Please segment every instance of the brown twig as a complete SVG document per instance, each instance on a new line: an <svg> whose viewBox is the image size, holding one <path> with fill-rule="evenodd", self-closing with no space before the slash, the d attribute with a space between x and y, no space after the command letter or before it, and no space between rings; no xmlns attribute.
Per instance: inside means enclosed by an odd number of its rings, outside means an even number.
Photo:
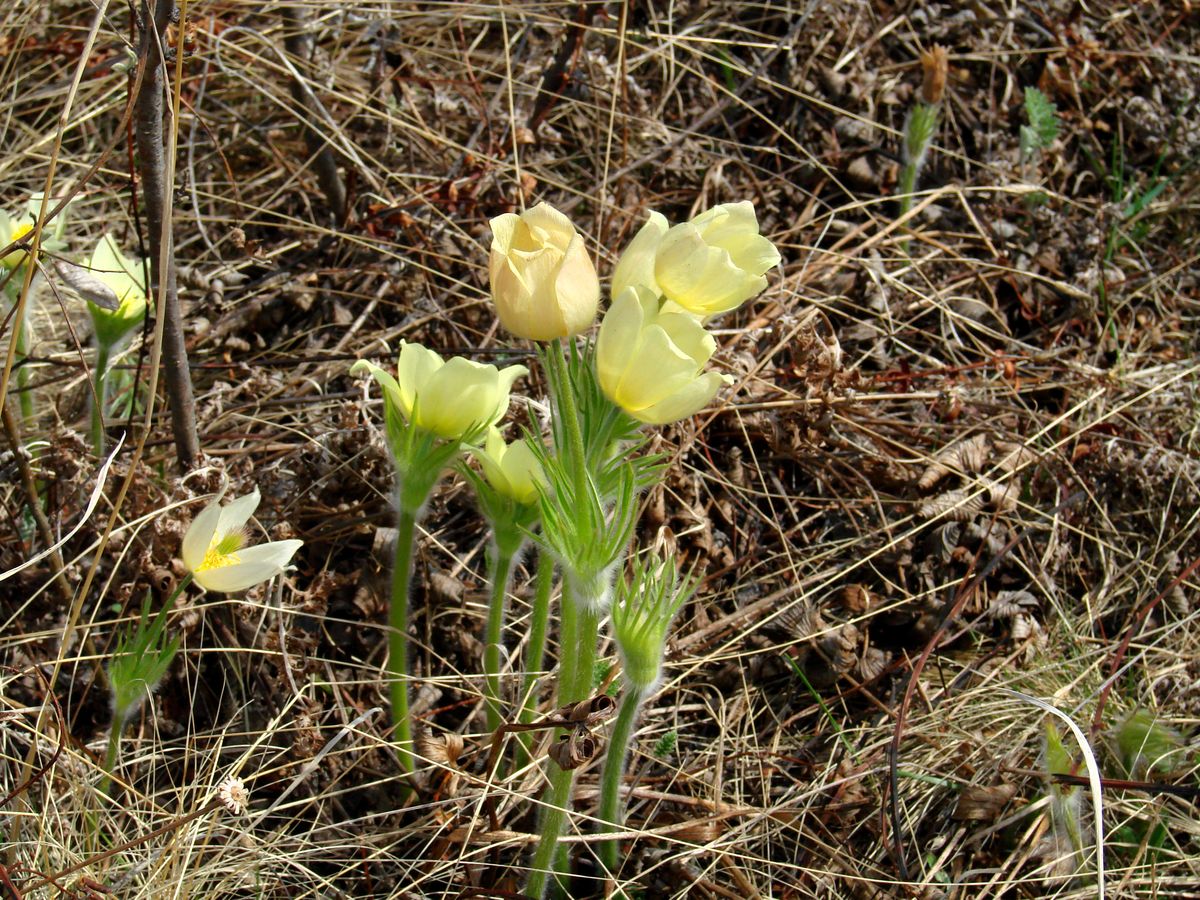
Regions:
<svg viewBox="0 0 1200 900"><path fill-rule="evenodd" d="M290 85L290 91L295 102L307 115L307 120L301 116L305 145L311 157L314 170L330 211L339 225L345 223L348 211L346 189L337 167L337 158L330 141L319 133L311 123L319 119L314 96L302 77L294 77ZM313 42L302 7L288 4L281 9L285 27L284 48L293 59L297 72L303 76L310 65L313 48Z"/></svg>
<svg viewBox="0 0 1200 900"><path fill-rule="evenodd" d="M169 215L167 172L168 166L164 150L164 112L165 60L163 39L175 7L172 0L152 0L141 0L142 36L140 54L146 61L146 70L136 102L136 133L154 287L161 304L157 312L164 319L163 360L177 457L182 469L189 470L197 463L200 451L195 418L194 397L188 365L176 276L173 240ZM182 62L182 47L177 60L177 71Z"/></svg>

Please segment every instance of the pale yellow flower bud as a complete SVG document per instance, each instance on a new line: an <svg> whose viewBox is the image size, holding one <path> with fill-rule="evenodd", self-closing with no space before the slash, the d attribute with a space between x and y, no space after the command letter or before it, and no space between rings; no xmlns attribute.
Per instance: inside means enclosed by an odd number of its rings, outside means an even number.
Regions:
<svg viewBox="0 0 1200 900"><path fill-rule="evenodd" d="M491 220L493 239L490 251L489 272L491 289L501 323L514 335L537 341L545 341L572 336L586 330L595 319L599 296L599 284L596 271L582 239L566 216L546 203L541 203L520 215L506 213Z"/></svg>
<svg viewBox="0 0 1200 900"><path fill-rule="evenodd" d="M195 517L184 538L181 553L184 564L192 573L196 583L207 590L227 593L243 590L265 581L281 572L302 544L300 540L275 541L248 547L245 526L259 503L260 493L255 489L251 494L235 499L223 507L215 500Z"/></svg>
<svg viewBox="0 0 1200 900"><path fill-rule="evenodd" d="M367 360L359 360L351 369L351 374L369 372L385 391L385 401L393 405L410 424L448 440L457 440L470 431L496 424L505 414L509 405L511 388L516 379L528 372L526 366L514 365L499 371L495 365L482 364L456 356L447 361L435 352L415 343L402 342L396 378Z"/></svg>
<svg viewBox="0 0 1200 900"><path fill-rule="evenodd" d="M538 486L546 484L546 479L539 461L523 438L506 445L498 429L492 427L488 432L484 447L475 451L489 485L498 493L526 506L536 503L538 495Z"/></svg>
<svg viewBox="0 0 1200 900"><path fill-rule="evenodd" d="M780 262L780 255L771 241L760 235L753 204L748 201L717 205L689 222L672 227L663 238L656 255L655 276L664 296L697 315L710 316L734 309L766 288L767 281L763 274Z"/></svg>
<svg viewBox="0 0 1200 900"><path fill-rule="evenodd" d="M732 380L717 373L701 371L715 350L715 341L694 316L669 303L660 310L658 298L644 287L628 287L616 298L603 320L597 344L597 373L601 387L607 397L635 418L648 424L663 424L691 416L709 402L722 384Z"/></svg>
<svg viewBox="0 0 1200 900"><path fill-rule="evenodd" d="M117 303L117 309L106 309L89 300L88 305L97 339L107 346L112 346L121 340L144 319L147 308L147 297L141 263L131 260L123 255L110 235L105 233L97 244L89 260L90 275L112 291Z"/></svg>

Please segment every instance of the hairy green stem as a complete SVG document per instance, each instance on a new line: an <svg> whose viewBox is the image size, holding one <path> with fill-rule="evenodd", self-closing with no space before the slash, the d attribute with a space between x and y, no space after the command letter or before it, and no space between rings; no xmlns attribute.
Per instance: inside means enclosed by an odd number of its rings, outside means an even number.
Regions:
<svg viewBox="0 0 1200 900"><path fill-rule="evenodd" d="M402 506L399 513L396 539L389 619L389 649L387 667L390 677L390 688L393 722L400 766L407 775L414 771L412 732L409 709L408 644L408 618L412 560L416 520L416 513Z"/></svg>
<svg viewBox="0 0 1200 900"><path fill-rule="evenodd" d="M537 693L538 673L543 671L546 638L548 629L555 563L552 556L543 549L539 554L534 600L525 660L525 674L520 696L521 709L517 720L522 723L532 722L537 706ZM532 735L527 733L519 736L519 764L524 765L532 760Z"/></svg>
<svg viewBox="0 0 1200 900"><path fill-rule="evenodd" d="M31 424L34 416L34 409L32 393L29 388L29 370L27 366L27 336L23 321L17 319L14 326L16 330L15 336L18 367L16 371L16 380L18 391L18 395L23 424L27 426Z"/></svg>
<svg viewBox="0 0 1200 900"><path fill-rule="evenodd" d="M96 358L93 370L93 388L94 394L90 425L90 435L93 448L98 459L103 459L106 441L104 425L104 413L108 399L108 372L111 348L105 343L97 342Z"/></svg>
<svg viewBox="0 0 1200 900"><path fill-rule="evenodd" d="M567 578L561 608L560 677L558 705L563 706L585 699L590 695L600 616L590 598L573 597ZM530 879L526 887L526 894L539 899L545 895L553 870L564 871L564 859L555 865L559 839L566 824L576 770L556 769L553 773L539 832L540 836L531 867Z"/></svg>
<svg viewBox="0 0 1200 900"><path fill-rule="evenodd" d="M620 799L620 785L628 754L628 747L643 699L643 692L632 686L627 689L622 701L619 713L611 733L601 778L601 795L599 813L601 834L620 830L623 817ZM617 840L603 842L599 848L600 859L609 874L615 874L619 867L619 845Z"/></svg>
<svg viewBox="0 0 1200 900"><path fill-rule="evenodd" d="M500 687L500 673L506 593L513 557L493 545L493 568L491 576L492 592L489 605L486 629L484 657L485 682L487 705L487 728L489 733L495 732L504 719Z"/></svg>

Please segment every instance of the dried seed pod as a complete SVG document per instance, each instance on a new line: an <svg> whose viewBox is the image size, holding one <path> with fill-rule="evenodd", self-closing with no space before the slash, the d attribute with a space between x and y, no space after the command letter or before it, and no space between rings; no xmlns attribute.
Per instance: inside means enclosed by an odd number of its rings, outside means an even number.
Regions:
<svg viewBox="0 0 1200 900"><path fill-rule="evenodd" d="M880 606L884 602L882 597L861 584L851 584L843 587L841 591L841 602L844 609L853 614L860 615Z"/></svg>
<svg viewBox="0 0 1200 900"><path fill-rule="evenodd" d="M1026 640L1034 631L1037 626L1036 621L1029 616L1023 613L1019 613L1012 617L1011 632L1011 637L1014 642L1020 642Z"/></svg>
<svg viewBox="0 0 1200 900"><path fill-rule="evenodd" d="M865 682L874 680L883 674L891 660L890 656L887 652L875 647L867 647L857 661L855 668L858 679Z"/></svg>
<svg viewBox="0 0 1200 900"><path fill-rule="evenodd" d="M918 481L918 486L924 490L930 489L951 472L979 472L986 462L989 446L987 434L978 434L964 441L949 445L937 453Z"/></svg>
<svg viewBox="0 0 1200 900"><path fill-rule="evenodd" d="M1012 481L1003 483L989 480L983 480L990 504L1002 512L1009 512L1017 509L1019 494L1019 486Z"/></svg>
<svg viewBox="0 0 1200 900"><path fill-rule="evenodd" d="M790 635L797 637L806 637L824 629L825 625L820 614L820 610L807 601L801 600L779 612L775 620L776 624Z"/></svg>
<svg viewBox="0 0 1200 900"><path fill-rule="evenodd" d="M1039 458L1039 454L1022 444L1011 442L996 442L996 449L998 453L1003 454L996 466L1002 471L1014 472L1023 468L1035 461Z"/></svg>
<svg viewBox="0 0 1200 900"><path fill-rule="evenodd" d="M982 511L985 501L984 495L974 490L962 489L953 489L927 499L918 506L918 515L925 518L932 518L942 515L951 520L962 521L969 520Z"/></svg>
<svg viewBox="0 0 1200 900"><path fill-rule="evenodd" d="M998 591L989 605L988 614L993 619L1011 618L1039 607L1039 602L1033 594L1025 590Z"/></svg>
<svg viewBox="0 0 1200 900"><path fill-rule="evenodd" d="M1018 789L1010 783L990 786L974 785L964 785L951 818L957 821L996 821L1005 807L1015 796Z"/></svg>
<svg viewBox="0 0 1200 900"><path fill-rule="evenodd" d="M582 725L577 725L572 731L560 737L558 741L550 747L548 754L561 769L568 770L579 768L595 757L600 748L600 741Z"/></svg>
<svg viewBox="0 0 1200 900"><path fill-rule="evenodd" d="M427 731L414 738L414 748L418 756L433 763L444 766L455 767L464 750L465 744L462 736L454 733L447 733L434 736Z"/></svg>
<svg viewBox="0 0 1200 900"><path fill-rule="evenodd" d="M954 559L962 543L964 528L962 523L950 521L937 528L930 541L934 544L933 549L944 562Z"/></svg>

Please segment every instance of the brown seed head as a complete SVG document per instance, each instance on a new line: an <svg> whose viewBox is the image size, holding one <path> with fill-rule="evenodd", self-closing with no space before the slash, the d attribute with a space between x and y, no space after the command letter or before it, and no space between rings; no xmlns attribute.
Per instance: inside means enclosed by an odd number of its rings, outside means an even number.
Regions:
<svg viewBox="0 0 1200 900"><path fill-rule="evenodd" d="M923 81L921 91L922 100L927 104L935 105L940 103L944 94L948 70L948 55L946 49L939 45L933 45L930 49L921 53L920 61L923 71Z"/></svg>

